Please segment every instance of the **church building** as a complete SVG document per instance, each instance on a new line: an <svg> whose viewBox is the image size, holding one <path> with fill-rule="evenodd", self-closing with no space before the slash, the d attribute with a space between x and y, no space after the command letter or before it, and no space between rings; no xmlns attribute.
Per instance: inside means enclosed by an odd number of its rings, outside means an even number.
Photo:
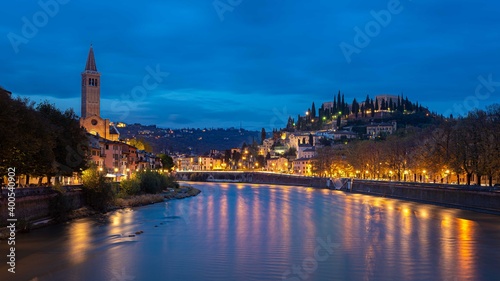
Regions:
<svg viewBox="0 0 500 281"><path fill-rule="evenodd" d="M119 132L109 120L101 118L100 113L100 85L101 75L97 70L93 48L91 44L85 68L81 75L82 78L81 83L81 111L80 126L84 127L89 133L100 137L107 140L116 141L119 139Z"/></svg>

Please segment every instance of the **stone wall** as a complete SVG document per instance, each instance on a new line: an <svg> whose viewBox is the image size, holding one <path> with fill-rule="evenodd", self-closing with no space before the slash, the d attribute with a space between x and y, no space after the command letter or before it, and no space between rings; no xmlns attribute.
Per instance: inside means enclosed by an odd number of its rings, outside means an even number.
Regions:
<svg viewBox="0 0 500 281"><path fill-rule="evenodd" d="M415 201L430 203L453 207L496 213L500 213L500 192L469 190L465 187L455 187L451 186L447 187L442 186L436 187L429 185L414 183L380 182L355 180L353 181L352 192L388 197L404 199Z"/></svg>
<svg viewBox="0 0 500 281"><path fill-rule="evenodd" d="M50 216L50 203L51 199L58 195L54 192L44 192L40 194L35 193L31 195L16 197L15 204L15 217L19 220L33 221L39 219ZM65 192L64 196L66 196L72 209L77 209L82 207L84 203L82 192L78 190L78 191ZM8 200L6 196L2 196L0 199L0 223L5 224L9 214L8 205Z"/></svg>

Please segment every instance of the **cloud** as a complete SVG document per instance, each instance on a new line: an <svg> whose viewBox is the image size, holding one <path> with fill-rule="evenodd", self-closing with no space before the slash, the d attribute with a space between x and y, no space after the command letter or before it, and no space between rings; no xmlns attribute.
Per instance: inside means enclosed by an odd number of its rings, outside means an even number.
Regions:
<svg viewBox="0 0 500 281"><path fill-rule="evenodd" d="M346 100L384 93L398 94L402 92L434 110L445 112L447 99L460 102L473 93L479 76L493 74L494 80L500 80L500 58L496 54L500 46L500 36L496 19L500 4L483 1L400 1L404 8L361 52L353 57L352 63L347 63L339 47L340 42L352 42L355 35L354 26L362 28L373 18L370 12L386 8L388 1L317 1L313 3L300 2L244 1L220 20L211 2L199 0L148 1L139 5L131 1L112 3L92 0L87 2L69 1L26 43L19 46L19 53L15 53L7 37L8 32L21 33L23 26L22 17L30 18L42 8L32 1L6 3L0 29L4 44L0 44L0 84L20 96L45 97L64 107L72 106L79 113L80 79L90 43L94 44L97 66L102 75L101 94L103 101L102 112L112 118L119 117L108 102L118 99L142 83L146 67L160 65L162 70L171 73L158 87L149 92L146 99L135 104L125 120L161 124L202 126L207 123L237 126L242 121L256 128L269 126L274 117L273 109L286 107L292 117L303 113L313 101L318 105L332 98L339 89L346 95ZM498 101L498 95L491 95L489 99L480 102L482 106ZM174 120L164 116L178 116Z"/></svg>

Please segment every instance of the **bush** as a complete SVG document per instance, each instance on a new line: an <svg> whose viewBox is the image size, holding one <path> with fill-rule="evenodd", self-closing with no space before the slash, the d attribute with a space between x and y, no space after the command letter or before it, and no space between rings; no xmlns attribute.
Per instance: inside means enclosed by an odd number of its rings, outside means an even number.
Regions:
<svg viewBox="0 0 500 281"><path fill-rule="evenodd" d="M152 193L150 194L158 193L162 191L161 182L161 175L158 173L152 171L146 170L148 171L141 172L137 174L137 178L139 179L140 183L140 188L143 193Z"/></svg>
<svg viewBox="0 0 500 281"><path fill-rule="evenodd" d="M169 188L179 188L179 184L174 176L168 175L170 176L165 175L163 176L164 182L162 182L162 186L164 186L164 189Z"/></svg>
<svg viewBox="0 0 500 281"><path fill-rule="evenodd" d="M86 204L93 209L98 211L103 212L107 211L108 207L113 203L114 199L114 194L111 183L107 182L104 175L100 174L96 167L92 167L87 170L83 172L82 178L83 182L83 186L82 188Z"/></svg>
<svg viewBox="0 0 500 281"><path fill-rule="evenodd" d="M131 178L133 179L122 180L120 184L121 189L120 191L121 195L136 195L140 193L141 191L140 180L137 178Z"/></svg>
<svg viewBox="0 0 500 281"><path fill-rule="evenodd" d="M147 170L147 171L140 172L136 174L136 178L137 178L139 182L140 190L143 193L148 193L153 194L162 192L165 188L178 188L179 186L174 177Z"/></svg>

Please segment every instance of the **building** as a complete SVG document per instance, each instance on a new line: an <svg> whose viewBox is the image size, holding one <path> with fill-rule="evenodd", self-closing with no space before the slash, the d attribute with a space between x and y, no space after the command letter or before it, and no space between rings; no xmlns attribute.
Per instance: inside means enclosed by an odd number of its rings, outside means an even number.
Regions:
<svg viewBox="0 0 500 281"><path fill-rule="evenodd" d="M301 158L294 160L292 163L292 169L295 175L296 174L301 175L305 175L309 176L312 175L312 159L308 158Z"/></svg>
<svg viewBox="0 0 500 281"><path fill-rule="evenodd" d="M298 144L297 157L298 158L307 158L305 159L313 158L316 154L316 152L315 147L309 144L300 144L299 146Z"/></svg>
<svg viewBox="0 0 500 281"><path fill-rule="evenodd" d="M384 134L388 135L391 134L396 131L397 127L397 122L395 121L390 122L392 123L372 123L368 125L367 126L367 134L371 139L375 138L380 135Z"/></svg>
<svg viewBox="0 0 500 281"><path fill-rule="evenodd" d="M385 102L389 102L391 99L395 104L398 100L398 96L394 95L386 94L380 94L382 95L377 95L375 98L375 100L378 100L378 103L381 104L382 100L385 100Z"/></svg>
<svg viewBox="0 0 500 281"><path fill-rule="evenodd" d="M266 169L267 171L278 172L288 172L290 167L288 159L284 157L279 157L275 158L271 158L266 161Z"/></svg>
<svg viewBox="0 0 500 281"><path fill-rule="evenodd" d="M100 95L101 75L97 70L93 48L91 44L84 71L81 74L81 112L80 125L86 129L90 134L97 135L105 139L115 141L119 140L119 132L109 120L101 118L100 113Z"/></svg>

